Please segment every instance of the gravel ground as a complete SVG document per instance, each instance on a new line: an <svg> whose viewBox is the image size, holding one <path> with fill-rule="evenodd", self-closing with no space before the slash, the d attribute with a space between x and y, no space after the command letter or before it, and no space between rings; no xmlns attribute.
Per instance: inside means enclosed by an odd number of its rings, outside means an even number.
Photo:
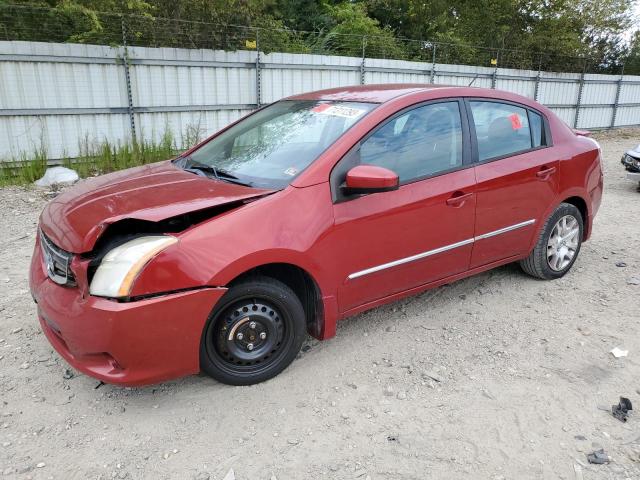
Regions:
<svg viewBox="0 0 640 480"><path fill-rule="evenodd" d="M614 419L607 411L623 394L640 407L640 285L632 284L640 275L640 196L634 184L626 180L619 159L623 151L640 142L640 129L597 134L604 152L606 192L591 241L585 244L571 273L554 282L537 281L525 275L513 264L365 313L341 323L335 339L320 343L309 339L298 359L276 379L253 387L229 387L199 375L155 386L132 389L105 385L75 372L52 350L37 324L35 307L28 292L27 274L38 214L45 202L44 194L33 189L7 188L0 191L0 472L5 478L66 479L104 478L203 479L237 479L422 479L426 478L521 479L640 479L640 412L633 411L627 424ZM585 455L602 446L613 459L609 465L588 465ZM617 345L629 350L629 357L617 359L608 352Z"/></svg>

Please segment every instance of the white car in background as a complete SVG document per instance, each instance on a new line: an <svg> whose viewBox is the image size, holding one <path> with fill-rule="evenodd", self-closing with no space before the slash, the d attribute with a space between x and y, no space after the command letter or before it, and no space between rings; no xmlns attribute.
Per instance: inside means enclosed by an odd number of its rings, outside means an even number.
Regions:
<svg viewBox="0 0 640 480"><path fill-rule="evenodd" d="M623 155L621 161L627 171L627 178L634 181L638 183L638 187L640 191L640 144L634 148L628 151Z"/></svg>

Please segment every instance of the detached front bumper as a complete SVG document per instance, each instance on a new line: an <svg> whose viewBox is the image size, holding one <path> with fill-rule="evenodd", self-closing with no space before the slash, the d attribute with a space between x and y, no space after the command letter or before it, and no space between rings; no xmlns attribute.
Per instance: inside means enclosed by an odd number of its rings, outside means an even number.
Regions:
<svg viewBox="0 0 640 480"><path fill-rule="evenodd" d="M215 304L226 292L226 288L205 288L170 294L132 302L118 302L83 294L81 289L61 286L50 280L45 271L40 247L36 244L30 270L30 284L32 295L38 306L38 315L43 331L54 348L73 368L107 383L126 385L145 385L199 372L199 352L201 336L206 321Z"/></svg>

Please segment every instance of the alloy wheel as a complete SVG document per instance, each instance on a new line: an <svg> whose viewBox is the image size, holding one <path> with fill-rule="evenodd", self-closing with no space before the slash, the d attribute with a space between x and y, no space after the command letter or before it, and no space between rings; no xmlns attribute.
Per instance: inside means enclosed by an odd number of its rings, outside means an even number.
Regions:
<svg viewBox="0 0 640 480"><path fill-rule="evenodd" d="M579 241L580 227L577 219L571 215L565 215L559 219L553 228L547 243L547 261L550 268L555 271L561 271L571 264L579 246Z"/></svg>

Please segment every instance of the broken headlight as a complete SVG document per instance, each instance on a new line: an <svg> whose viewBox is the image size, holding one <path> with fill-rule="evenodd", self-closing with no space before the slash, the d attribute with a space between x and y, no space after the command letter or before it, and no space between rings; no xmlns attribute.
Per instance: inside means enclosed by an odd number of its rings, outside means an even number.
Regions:
<svg viewBox="0 0 640 480"><path fill-rule="evenodd" d="M164 235L156 235L152 236L145 236L136 238L114 248L105 255L97 269L90 285L90 295L113 298L122 298L128 296L135 280L146 264L157 254L168 247L178 242L176 237Z"/></svg>
<svg viewBox="0 0 640 480"><path fill-rule="evenodd" d="M625 167L640 170L640 159L636 158L633 157L627 154L624 154L622 158L622 162Z"/></svg>

